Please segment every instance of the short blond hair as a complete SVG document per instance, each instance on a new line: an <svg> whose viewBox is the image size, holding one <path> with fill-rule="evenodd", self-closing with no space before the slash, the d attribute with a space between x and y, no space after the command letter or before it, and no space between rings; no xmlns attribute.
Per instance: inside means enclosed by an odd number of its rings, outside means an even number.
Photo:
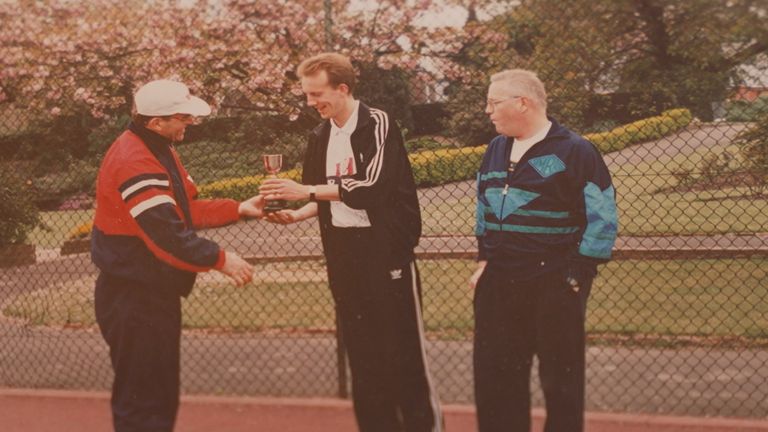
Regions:
<svg viewBox="0 0 768 432"><path fill-rule="evenodd" d="M348 57L337 53L327 52L318 54L303 61L297 68L297 75L301 78L307 76L312 76L323 71L327 73L329 83L333 88L337 87L341 84L346 84L352 94L356 84L356 78L355 71Z"/></svg>
<svg viewBox="0 0 768 432"><path fill-rule="evenodd" d="M531 100L541 108L546 110L547 104L547 97L545 88L543 82L538 78L537 74L531 71L522 69L508 69L492 75L490 79L491 82L503 82L512 87L519 93L518 96L523 96Z"/></svg>

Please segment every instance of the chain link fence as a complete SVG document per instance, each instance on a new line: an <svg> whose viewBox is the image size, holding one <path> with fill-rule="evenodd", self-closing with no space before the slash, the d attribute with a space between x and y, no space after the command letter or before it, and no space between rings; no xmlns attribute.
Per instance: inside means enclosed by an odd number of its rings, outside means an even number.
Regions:
<svg viewBox="0 0 768 432"><path fill-rule="evenodd" d="M768 417L768 234L768 10L765 3L744 0L683 2L669 0L387 1L262 2L252 1L0 1L0 192L0 387L109 389L112 375L106 347L94 323L93 289L96 272L88 254L95 179L101 155L128 123L132 93L140 84L156 78L178 78L216 106L215 115L191 129L177 150L204 196L243 199L258 192L264 152L284 154L283 177L299 173L307 133L320 120L304 103L294 70L301 59L328 49L351 55L360 77L359 99L389 112L402 125L419 189L424 235L418 248L430 368L444 402L472 403L472 294L467 282L474 265L474 175L493 128L483 111L489 74L511 66L536 70L548 88L551 115L599 146L614 177L621 231L612 262L601 267L588 305L588 410L756 417ZM342 346L337 345L335 316L315 221L286 226L249 221L200 233L256 263L254 282L238 290L216 271L202 275L184 307L182 392L236 395L322 396L347 395L348 385Z"/></svg>

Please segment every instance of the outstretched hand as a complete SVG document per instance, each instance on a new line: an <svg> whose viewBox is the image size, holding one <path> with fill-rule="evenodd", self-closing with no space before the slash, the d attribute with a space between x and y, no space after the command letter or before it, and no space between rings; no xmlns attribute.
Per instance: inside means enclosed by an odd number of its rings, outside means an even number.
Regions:
<svg viewBox="0 0 768 432"><path fill-rule="evenodd" d="M301 219L299 219L298 211L288 209L275 212L267 213L265 217L267 221L278 224L283 224L285 225L297 222Z"/></svg>
<svg viewBox="0 0 768 432"><path fill-rule="evenodd" d="M261 195L257 195L240 203L238 210L240 215L243 216L253 218L262 218L264 215L265 198Z"/></svg>

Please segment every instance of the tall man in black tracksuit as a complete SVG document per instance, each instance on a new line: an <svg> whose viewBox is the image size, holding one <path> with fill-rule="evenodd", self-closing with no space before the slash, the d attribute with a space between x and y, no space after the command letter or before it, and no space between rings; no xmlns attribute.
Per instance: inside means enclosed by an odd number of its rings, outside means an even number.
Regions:
<svg viewBox="0 0 768 432"><path fill-rule="evenodd" d="M534 73L522 70L509 70L491 76L486 111L500 135L490 143L478 174L477 206L478 268L469 283L475 288L475 342L474 357L475 391L479 432L528 432L530 428L530 371L533 355L538 356L540 377L547 410L545 432L578 432L583 430L585 371L585 306L598 265L609 260L617 232L617 218L614 193L609 172L600 154L590 142L546 116L546 93L543 85Z"/></svg>
<svg viewBox="0 0 768 432"><path fill-rule="evenodd" d="M274 223L291 223L318 215L331 290L339 313L342 332L350 362L354 407L359 429L364 432L421 432L441 430L441 417L437 397L432 388L426 364L419 280L413 252L421 234L421 221L414 180L398 126L385 112L365 105L354 98L355 74L349 59L339 54L325 53L308 59L299 66L298 72L308 105L316 109L324 121L310 135L303 171L302 184L282 179L266 180L260 190L266 199L309 200L308 204L297 210L286 210L267 216Z"/></svg>

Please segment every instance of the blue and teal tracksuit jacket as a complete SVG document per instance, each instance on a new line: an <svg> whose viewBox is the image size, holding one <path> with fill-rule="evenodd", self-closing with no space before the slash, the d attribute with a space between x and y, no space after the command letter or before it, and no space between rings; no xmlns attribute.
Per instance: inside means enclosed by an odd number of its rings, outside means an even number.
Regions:
<svg viewBox="0 0 768 432"><path fill-rule="evenodd" d="M515 278L536 277L544 272L567 267L574 278L595 277L597 264L608 261L616 238L618 225L614 190L609 172L598 150L590 142L551 119L552 125L546 137L528 150L514 167L509 162L513 139L499 135L489 144L477 177L477 214L476 235L478 239L479 260L488 260L490 265L501 265Z"/></svg>

